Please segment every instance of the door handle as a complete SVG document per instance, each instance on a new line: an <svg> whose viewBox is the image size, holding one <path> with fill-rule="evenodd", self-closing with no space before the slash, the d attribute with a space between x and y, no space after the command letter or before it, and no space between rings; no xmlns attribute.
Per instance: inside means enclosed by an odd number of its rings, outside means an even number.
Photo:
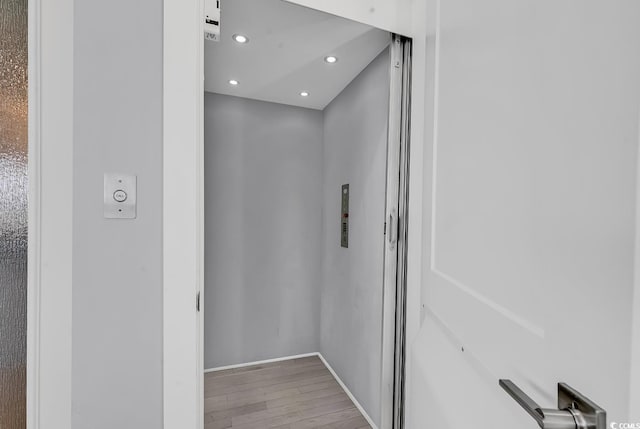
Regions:
<svg viewBox="0 0 640 429"><path fill-rule="evenodd" d="M499 380L499 385L523 408L533 417L541 429L606 429L606 412L592 401L565 383L558 383L558 409L544 409L525 393L514 383L510 380Z"/></svg>
<svg viewBox="0 0 640 429"><path fill-rule="evenodd" d="M396 222L394 222L394 212L393 212L389 214L388 229L389 227L388 241L391 248L392 249L393 249L396 243L397 239L397 232L398 226Z"/></svg>

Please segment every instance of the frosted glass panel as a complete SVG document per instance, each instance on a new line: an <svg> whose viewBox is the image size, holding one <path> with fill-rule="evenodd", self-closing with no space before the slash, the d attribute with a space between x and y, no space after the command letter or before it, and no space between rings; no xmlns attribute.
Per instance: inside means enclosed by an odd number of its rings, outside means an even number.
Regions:
<svg viewBox="0 0 640 429"><path fill-rule="evenodd" d="M26 291L27 255L27 0L0 0L0 429L24 429L26 425Z"/></svg>

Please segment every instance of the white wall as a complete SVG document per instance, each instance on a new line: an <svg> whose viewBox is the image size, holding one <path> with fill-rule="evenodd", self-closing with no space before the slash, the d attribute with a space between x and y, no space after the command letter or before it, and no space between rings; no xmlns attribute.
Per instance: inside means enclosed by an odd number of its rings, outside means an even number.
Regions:
<svg viewBox="0 0 640 429"><path fill-rule="evenodd" d="M324 175L323 262L321 322L322 326L320 351L375 422L379 424L380 416L382 305L385 205L385 192L389 91L389 51L386 49L328 105L324 112L324 143L323 166ZM350 184L349 248L342 248L340 242L341 184Z"/></svg>
<svg viewBox="0 0 640 429"><path fill-rule="evenodd" d="M209 368L318 351L320 324L320 270L322 234L322 157L323 117L321 111L215 94L205 94L205 368Z"/></svg>
<svg viewBox="0 0 640 429"><path fill-rule="evenodd" d="M376 27L387 31L409 36L413 34L412 27L412 0L361 0L355 1L333 0L285 0L290 2L322 11Z"/></svg>
<svg viewBox="0 0 640 429"><path fill-rule="evenodd" d="M162 1L144 0L139 2L87 0L75 3L74 66L74 114L73 317L72 363L73 427L78 429L125 428L158 428L162 426L162 110ZM123 172L136 174L138 178L138 217L134 220L103 219L103 172Z"/></svg>

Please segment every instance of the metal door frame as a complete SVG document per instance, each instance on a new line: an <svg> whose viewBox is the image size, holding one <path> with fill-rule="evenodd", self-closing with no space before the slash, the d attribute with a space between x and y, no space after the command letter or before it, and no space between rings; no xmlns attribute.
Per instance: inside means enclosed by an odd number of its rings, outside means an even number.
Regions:
<svg viewBox="0 0 640 429"><path fill-rule="evenodd" d="M395 145L399 155L398 170L392 172L398 174L397 189L397 207L391 207L386 210L395 210L397 214L397 222L390 225L394 230L397 253L395 279L395 288L394 305L395 309L394 320L393 398L392 429L404 429L406 374L406 314L407 270L409 195L410 140L411 120L411 80L412 58L412 39L394 33L392 44L392 64L389 125L389 146Z"/></svg>

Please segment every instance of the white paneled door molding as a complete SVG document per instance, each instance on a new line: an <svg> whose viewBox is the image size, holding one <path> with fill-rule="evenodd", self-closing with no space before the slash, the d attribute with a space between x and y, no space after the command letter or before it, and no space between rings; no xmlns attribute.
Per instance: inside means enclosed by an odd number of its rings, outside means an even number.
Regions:
<svg viewBox="0 0 640 429"><path fill-rule="evenodd" d="M498 378L511 379L545 408L556 406L558 382L566 382L607 410L610 423L638 424L638 310L638 148L640 92L640 3L624 1L584 2L578 14L572 1L556 1L552 8L532 0L511 3L489 0L480 7L471 0L431 2L422 20L428 24L427 107L424 121L431 130L425 144L425 165L432 164L424 188L423 320L412 352L409 427L459 428L473 421L476 429L503 429L536 425L532 419L498 384Z"/></svg>
<svg viewBox="0 0 640 429"><path fill-rule="evenodd" d="M203 73L203 1L164 0L163 83L163 269L163 312L164 352L163 361L164 429L201 429L203 425L202 313L196 310L197 295L203 290L203 126L203 100L204 96Z"/></svg>

